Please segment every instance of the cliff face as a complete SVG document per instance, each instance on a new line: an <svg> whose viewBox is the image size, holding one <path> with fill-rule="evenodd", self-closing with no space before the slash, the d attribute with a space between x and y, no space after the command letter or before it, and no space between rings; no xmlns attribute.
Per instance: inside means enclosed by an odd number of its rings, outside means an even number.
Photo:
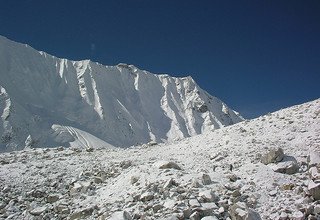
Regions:
<svg viewBox="0 0 320 220"><path fill-rule="evenodd" d="M125 147L148 142L152 140L159 142L164 141L170 141L202 133L207 130L215 129L236 123L243 120L237 113L227 107L223 102L207 93L198 86L191 77L177 78L166 75L157 75L139 69L132 65L120 64L116 66L106 66L86 60L82 61L71 61L55 57L35 50L29 46L13 42L0 36L0 112L1 116L0 127L0 150L4 151L22 149L26 146L40 147L63 146L98 147L110 147L114 146Z"/></svg>

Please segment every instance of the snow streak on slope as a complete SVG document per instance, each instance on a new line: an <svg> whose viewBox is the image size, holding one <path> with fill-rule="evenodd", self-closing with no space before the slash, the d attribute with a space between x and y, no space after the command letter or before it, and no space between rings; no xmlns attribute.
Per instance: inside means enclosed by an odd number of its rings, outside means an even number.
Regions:
<svg viewBox="0 0 320 220"><path fill-rule="evenodd" d="M82 61L71 61L54 57L43 52L39 52L28 46L10 41L4 37L0 37L0 85L1 90L0 108L2 123L0 127L1 142L0 150L22 149L25 145L34 146L70 146L73 141L77 141L78 137L70 129L84 132L98 138L100 144L93 143L87 134L86 144L96 147L101 147L102 141L114 146L125 147L154 140L158 142L175 140L236 123L243 120L240 116L215 97L209 95L196 84L191 77L177 78L166 75L156 75L139 69L131 65L121 64L114 66L106 66L86 60Z"/></svg>

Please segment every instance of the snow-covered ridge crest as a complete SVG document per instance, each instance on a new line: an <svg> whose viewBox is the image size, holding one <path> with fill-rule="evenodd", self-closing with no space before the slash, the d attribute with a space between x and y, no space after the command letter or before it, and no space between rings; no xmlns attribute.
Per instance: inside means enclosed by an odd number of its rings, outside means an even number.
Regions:
<svg viewBox="0 0 320 220"><path fill-rule="evenodd" d="M24 148L26 146L34 147L41 146L81 146L89 148L118 146L123 147L154 141L158 142L171 141L198 134L208 130L216 129L242 121L242 117L217 98L210 95L200 88L191 77L178 78L167 75L158 75L139 69L133 65L121 64L114 66L105 66L88 60L78 61L57 58L44 52L40 52L26 45L17 43L0 36L0 112L1 116L0 133L0 150L5 151Z"/></svg>

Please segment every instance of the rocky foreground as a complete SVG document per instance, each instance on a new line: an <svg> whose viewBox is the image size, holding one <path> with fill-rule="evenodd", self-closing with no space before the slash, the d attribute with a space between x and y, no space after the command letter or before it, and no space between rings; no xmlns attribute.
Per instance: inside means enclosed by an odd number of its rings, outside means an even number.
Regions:
<svg viewBox="0 0 320 220"><path fill-rule="evenodd" d="M214 219L254 220L259 219L320 219L320 99L305 104L286 109L252 120L165 145L152 143L127 149L105 150L59 148L49 149L32 149L2 154L0 156L0 219L157 219Z"/></svg>

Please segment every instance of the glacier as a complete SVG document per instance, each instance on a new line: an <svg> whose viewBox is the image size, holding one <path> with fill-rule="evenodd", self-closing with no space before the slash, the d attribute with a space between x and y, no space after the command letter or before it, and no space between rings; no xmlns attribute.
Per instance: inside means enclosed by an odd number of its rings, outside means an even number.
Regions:
<svg viewBox="0 0 320 220"><path fill-rule="evenodd" d="M0 151L20 150L29 147L58 147L56 146L91 148L103 148L126 147L151 142L170 142L237 123L244 120L241 116L216 97L212 96L198 86L190 76L179 78L170 76L166 74L154 74L131 65L121 63L115 66L106 66L89 60L73 61L56 57L34 49L28 45L15 42L0 36Z"/></svg>

